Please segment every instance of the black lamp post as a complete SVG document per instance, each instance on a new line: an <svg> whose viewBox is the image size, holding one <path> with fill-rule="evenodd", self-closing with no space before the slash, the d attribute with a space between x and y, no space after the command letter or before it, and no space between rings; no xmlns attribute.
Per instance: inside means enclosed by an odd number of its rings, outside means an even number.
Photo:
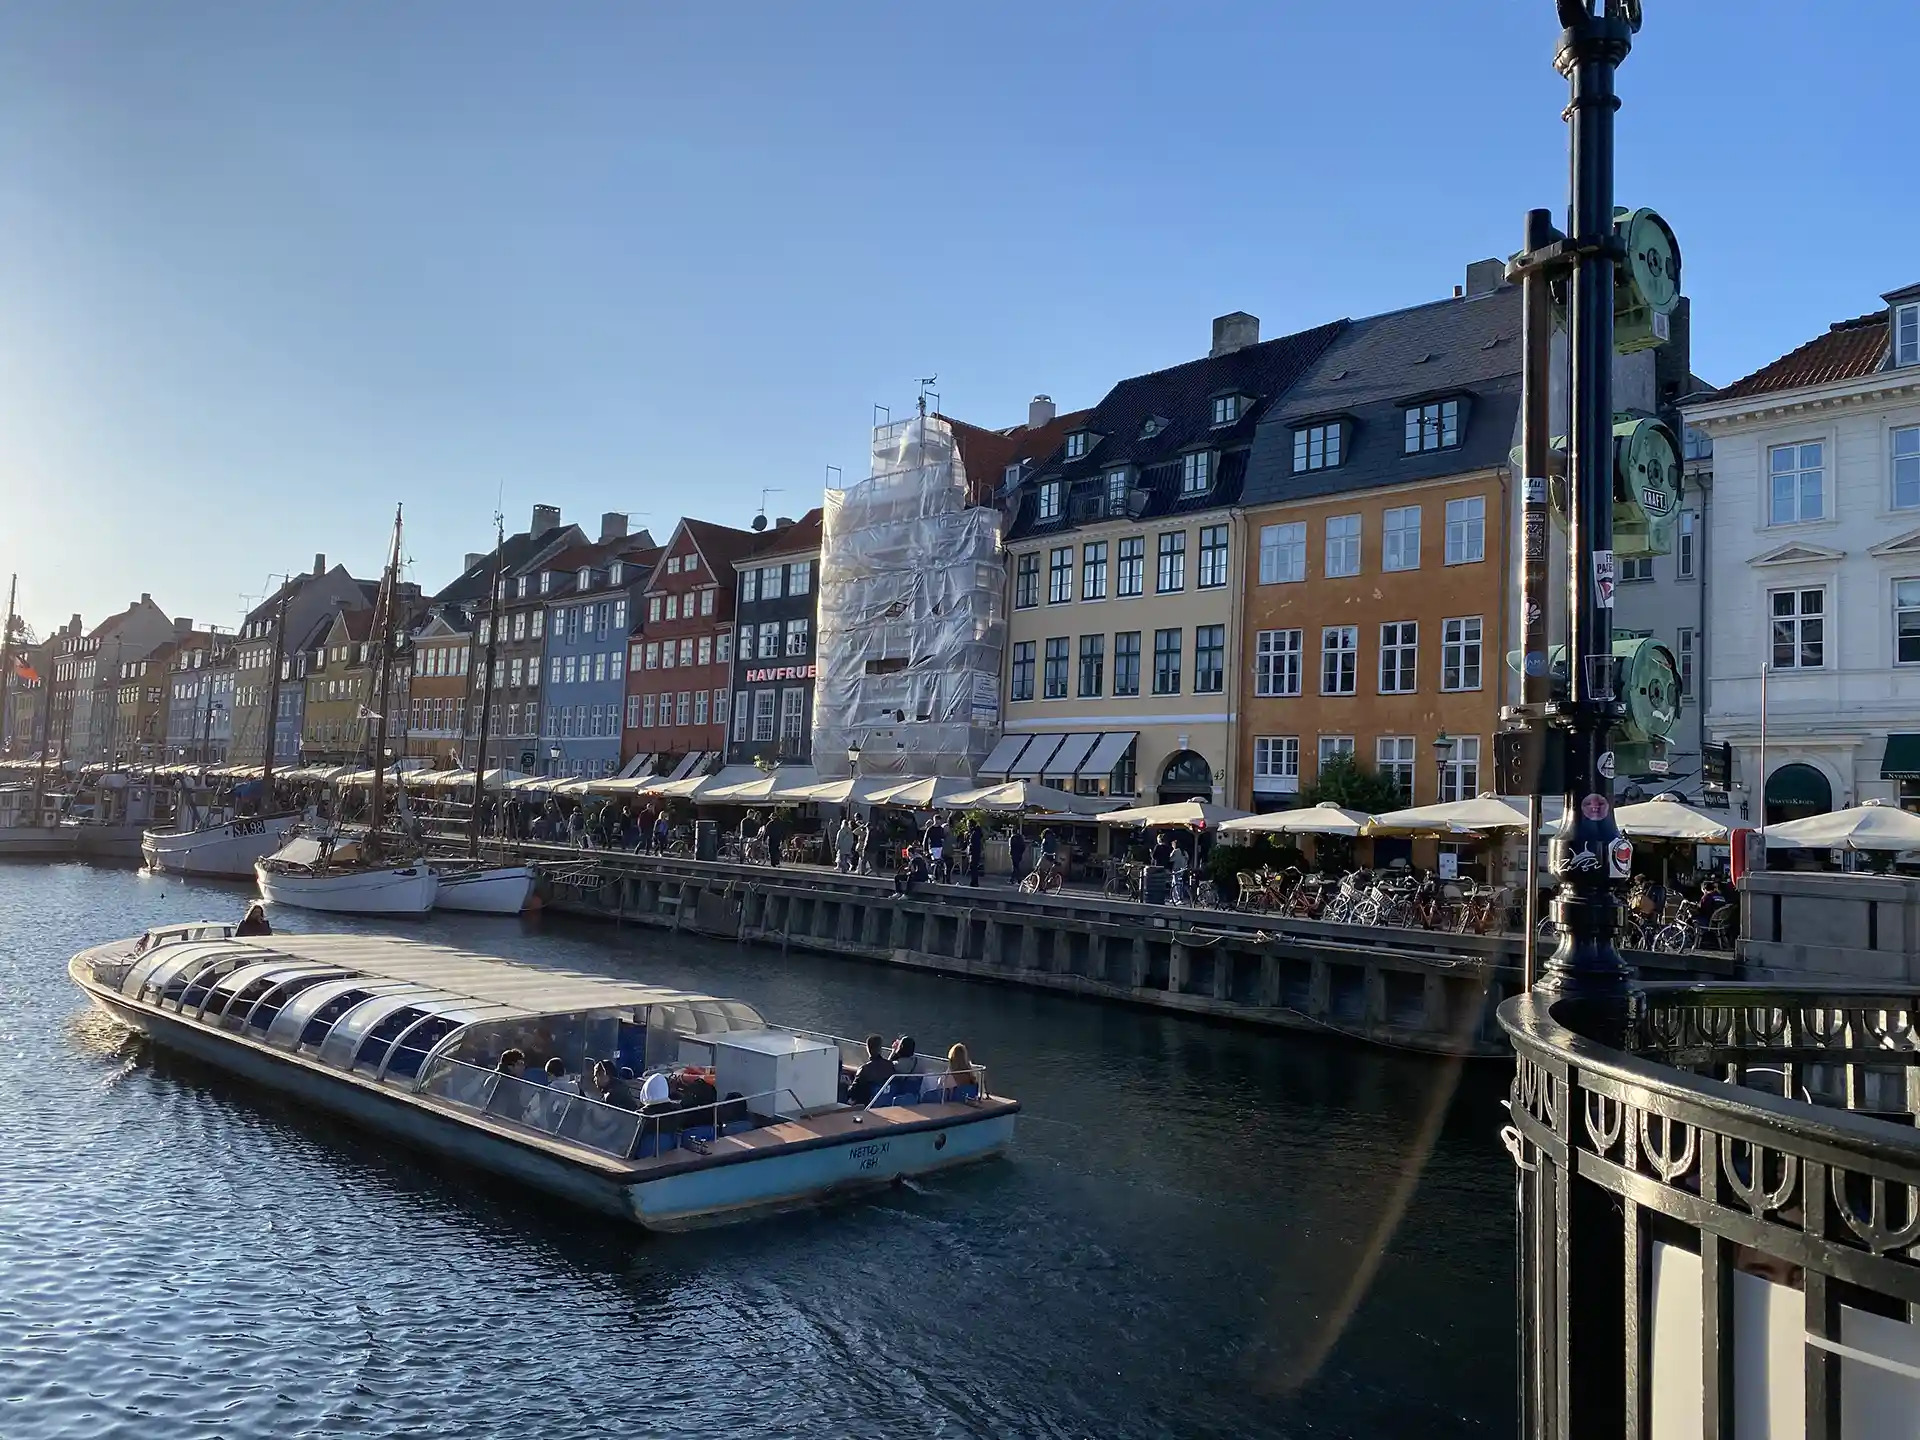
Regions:
<svg viewBox="0 0 1920 1440"><path fill-rule="evenodd" d="M848 744L846 753L850 768L850 774L852 778L858 778L859 770L859 762L863 751L857 740Z"/></svg>
<svg viewBox="0 0 1920 1440"><path fill-rule="evenodd" d="M1445 802L1446 770L1458 742L1450 737L1442 730L1432 744L1436 765L1437 782L1436 787L1436 802Z"/></svg>

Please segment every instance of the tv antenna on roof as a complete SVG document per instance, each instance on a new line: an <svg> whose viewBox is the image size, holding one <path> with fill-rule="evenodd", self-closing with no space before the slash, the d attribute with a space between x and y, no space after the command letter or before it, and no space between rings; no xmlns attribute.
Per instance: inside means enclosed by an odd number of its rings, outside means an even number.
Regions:
<svg viewBox="0 0 1920 1440"><path fill-rule="evenodd" d="M918 413L923 416L927 413L927 399L930 392L932 395L936 412L938 411L941 397L938 392L931 391L931 387L939 381L936 374L926 377L921 377L918 381L920 392L917 403L918 407Z"/></svg>
<svg viewBox="0 0 1920 1440"><path fill-rule="evenodd" d="M751 528L757 533L766 531L768 523L766 512L766 500L769 495L775 493L784 493L783 487L764 487L761 491L760 508L751 523Z"/></svg>

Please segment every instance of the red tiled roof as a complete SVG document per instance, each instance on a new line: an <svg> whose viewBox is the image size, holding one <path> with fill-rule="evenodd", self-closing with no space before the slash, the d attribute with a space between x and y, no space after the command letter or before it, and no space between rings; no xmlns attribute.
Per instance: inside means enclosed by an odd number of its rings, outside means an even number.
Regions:
<svg viewBox="0 0 1920 1440"><path fill-rule="evenodd" d="M764 543L753 552L756 557L808 552L818 550L822 542L822 508L815 507L795 522L782 528L766 532L763 537Z"/></svg>
<svg viewBox="0 0 1920 1440"><path fill-rule="evenodd" d="M1081 427L1093 412L1089 409L1056 415L1055 419L1036 429L1023 424L995 432L949 416L942 416L953 430L967 476L969 504L988 504L1001 483L1006 467L1018 461L1047 459L1070 431Z"/></svg>
<svg viewBox="0 0 1920 1440"><path fill-rule="evenodd" d="M1720 401L1859 378L1878 370L1885 356L1888 342L1888 312L1883 310L1832 325L1829 331L1715 393L1713 400Z"/></svg>
<svg viewBox="0 0 1920 1440"><path fill-rule="evenodd" d="M738 559L751 551L760 543L761 537L753 531L741 530L691 518L684 518L681 523L719 577L721 566L730 566Z"/></svg>

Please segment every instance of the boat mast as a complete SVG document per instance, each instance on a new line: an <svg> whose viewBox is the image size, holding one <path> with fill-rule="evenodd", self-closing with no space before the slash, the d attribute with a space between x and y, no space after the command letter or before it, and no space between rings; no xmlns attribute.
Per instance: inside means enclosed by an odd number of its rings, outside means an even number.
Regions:
<svg viewBox="0 0 1920 1440"><path fill-rule="evenodd" d="M375 660L378 683L378 704L374 712L373 777L369 823L369 842L377 848L383 813L384 791L384 755L387 737L386 714L391 676L392 635L401 539L401 507L397 506L390 557L384 574L374 622L378 638Z"/></svg>
<svg viewBox="0 0 1920 1440"><path fill-rule="evenodd" d="M260 807L260 814L273 814L272 782L276 743L278 701L282 666L284 662L288 612L292 591L292 577L284 577L276 624L273 653L270 670L265 718ZM203 749L203 777L204 773L205 753Z"/></svg>
<svg viewBox="0 0 1920 1440"><path fill-rule="evenodd" d="M478 679L481 695L478 734L478 759L475 768L474 794L470 814L469 854L478 858L481 838L481 814L484 795L489 736L492 681L501 621L501 599L504 586L504 522L502 514L496 513L496 559L491 584L486 646Z"/></svg>
<svg viewBox="0 0 1920 1440"><path fill-rule="evenodd" d="M16 622L15 603L17 592L17 573L10 579L8 603L4 622L0 624L0 755L6 752L6 739L7 693L11 677L13 657L12 650Z"/></svg>

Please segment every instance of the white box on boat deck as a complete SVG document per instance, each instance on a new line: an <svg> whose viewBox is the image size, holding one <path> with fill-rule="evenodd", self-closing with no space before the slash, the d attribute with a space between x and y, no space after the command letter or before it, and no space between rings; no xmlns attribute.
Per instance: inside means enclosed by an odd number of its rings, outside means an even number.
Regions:
<svg viewBox="0 0 1920 1440"><path fill-rule="evenodd" d="M785 1032L769 1031L732 1032L714 1038L716 1087L721 1097L736 1093L749 1099L749 1110L760 1116L788 1115L832 1105L837 1101L840 1072L838 1049L833 1044Z"/></svg>

